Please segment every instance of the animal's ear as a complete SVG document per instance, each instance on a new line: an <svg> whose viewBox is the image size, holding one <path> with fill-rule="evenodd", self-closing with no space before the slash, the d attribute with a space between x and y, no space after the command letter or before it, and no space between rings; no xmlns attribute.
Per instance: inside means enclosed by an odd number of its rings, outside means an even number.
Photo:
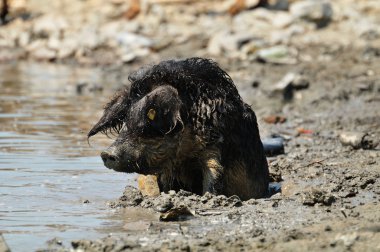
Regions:
<svg viewBox="0 0 380 252"><path fill-rule="evenodd" d="M184 124L180 112L182 105L180 98L177 91L174 87L164 85L157 88L150 93L147 98L147 103L146 117L149 123L153 128L154 130L158 131L162 134L168 134L177 132L183 130ZM149 106L150 103L153 106Z"/></svg>
<svg viewBox="0 0 380 252"><path fill-rule="evenodd" d="M118 133L122 127L123 123L123 119L125 118L127 111L130 105L129 98L129 88L126 88L116 93L109 103L105 106L103 114L99 121L95 124L88 134L88 138L100 132L107 134L109 132L113 131Z"/></svg>

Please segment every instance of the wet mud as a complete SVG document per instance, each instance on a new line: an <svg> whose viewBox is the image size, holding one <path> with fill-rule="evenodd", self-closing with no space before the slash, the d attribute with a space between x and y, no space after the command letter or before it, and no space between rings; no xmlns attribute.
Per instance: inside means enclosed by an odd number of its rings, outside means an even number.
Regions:
<svg viewBox="0 0 380 252"><path fill-rule="evenodd" d="M127 182L125 191L106 205L115 218L124 220L122 224L109 227L107 237L95 239L85 230L69 243L53 237L41 251L191 251L380 251L380 45L379 17L380 7L378 1L351 0L323 1L267 1L272 2L290 2L290 8L283 10L274 7L245 10L233 16L217 9L221 1L210 1L214 4L189 8L187 4L163 7L153 5L142 12L138 18L131 20L122 19L121 1L110 1L108 9L95 4L90 8L80 8L67 0L67 14L58 18L54 15L42 16L26 22L12 22L1 30L0 62L32 60L87 66L97 66L104 79L95 76L86 82L78 81L68 92L76 93L84 99L73 98L80 106L87 104L86 110L89 115L81 119L81 131L75 134L85 136L85 127L90 128L95 114L101 112L100 100L105 102L117 86L105 87L102 82L117 83L118 87L128 83L127 74L145 64L156 63L163 59L200 56L214 59L233 79L244 101L251 105L257 116L262 138L282 139L284 149L267 158L273 187L267 198L242 201L236 196L227 197L208 194L201 196L182 191L163 194L154 199L144 196ZM84 21L78 21L81 14L90 25L86 32L82 31ZM113 140L102 139L102 145L108 146ZM82 191L75 189L70 195L81 195ZM50 148L62 153L62 146ZM93 180L82 182L92 187ZM103 192L109 196L112 186ZM92 204L87 204L88 208L99 210ZM322 8L309 8L310 3ZM7 36L18 30L17 36ZM88 1L82 1L79 6L84 6ZM104 5L103 1L92 1ZM73 128L71 123L65 129ZM97 200L95 195L90 202ZM38 86L32 82L31 87Z"/></svg>
<svg viewBox="0 0 380 252"><path fill-rule="evenodd" d="M109 203L109 207L133 216L136 209L150 216L137 222L126 222L123 235L111 235L103 239L91 240L80 237L68 246L62 246L55 243L49 245L47 251L61 250L65 251L71 248L95 251L148 251L169 250L180 251L251 250L296 251L378 251L380 234L380 183L380 147L378 143L380 134L380 75L375 66L380 63L380 58L374 58L369 61L362 58L362 50L343 50L327 66L322 62L310 62L291 67L257 63L245 67L243 62L237 70L226 65L245 100L252 105L258 116L262 138L274 136L284 138L285 154L268 157L272 182L279 184L280 192L273 191L272 195L266 198L241 201L237 196L229 197L208 194L201 196L184 191L164 193L155 198L144 196L135 188L127 186L123 194L119 199ZM304 89L294 89L292 100L284 100L272 91L273 85L290 71L302 73L311 85ZM254 76L260 80L260 85L255 87L241 76ZM266 117L275 115L287 119L279 121L264 121ZM309 53L315 53L315 48L309 48Z"/></svg>

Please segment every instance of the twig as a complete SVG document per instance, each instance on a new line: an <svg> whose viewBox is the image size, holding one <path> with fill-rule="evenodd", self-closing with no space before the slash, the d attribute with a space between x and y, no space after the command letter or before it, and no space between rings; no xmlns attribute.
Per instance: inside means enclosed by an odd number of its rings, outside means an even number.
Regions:
<svg viewBox="0 0 380 252"><path fill-rule="evenodd" d="M300 168L305 168L310 166L314 164L322 164L322 162L330 158L328 157L326 158L314 161L303 166L299 167Z"/></svg>

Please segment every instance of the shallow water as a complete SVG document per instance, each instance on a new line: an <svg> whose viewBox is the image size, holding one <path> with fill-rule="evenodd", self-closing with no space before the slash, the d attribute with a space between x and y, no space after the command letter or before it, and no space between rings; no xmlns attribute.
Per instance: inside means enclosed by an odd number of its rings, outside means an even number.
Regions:
<svg viewBox="0 0 380 252"><path fill-rule="evenodd" d="M45 64L0 65L0 230L12 251L30 251L43 247L47 240L56 237L67 245L70 240L84 238L96 238L105 236L111 229L121 231L127 216L107 207L107 201L118 198L126 184L134 183L135 176L113 172L104 168L98 152L112 141L102 137L97 137L91 140L91 145L87 144L86 133L100 115L102 106L119 84L96 69L81 69ZM104 92L89 92L77 93L76 83L104 84ZM84 203L87 199L90 203Z"/></svg>

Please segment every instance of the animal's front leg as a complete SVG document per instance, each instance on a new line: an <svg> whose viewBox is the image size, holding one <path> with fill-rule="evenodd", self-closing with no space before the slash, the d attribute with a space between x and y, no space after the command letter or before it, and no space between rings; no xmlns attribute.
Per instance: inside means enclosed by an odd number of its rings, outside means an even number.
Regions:
<svg viewBox="0 0 380 252"><path fill-rule="evenodd" d="M220 163L220 155L219 150L215 149L207 149L203 154L201 159L202 167L203 179L202 183L203 189L203 193L204 195L207 191L208 192L215 194L219 193L221 188L221 176L223 172L223 167Z"/></svg>

